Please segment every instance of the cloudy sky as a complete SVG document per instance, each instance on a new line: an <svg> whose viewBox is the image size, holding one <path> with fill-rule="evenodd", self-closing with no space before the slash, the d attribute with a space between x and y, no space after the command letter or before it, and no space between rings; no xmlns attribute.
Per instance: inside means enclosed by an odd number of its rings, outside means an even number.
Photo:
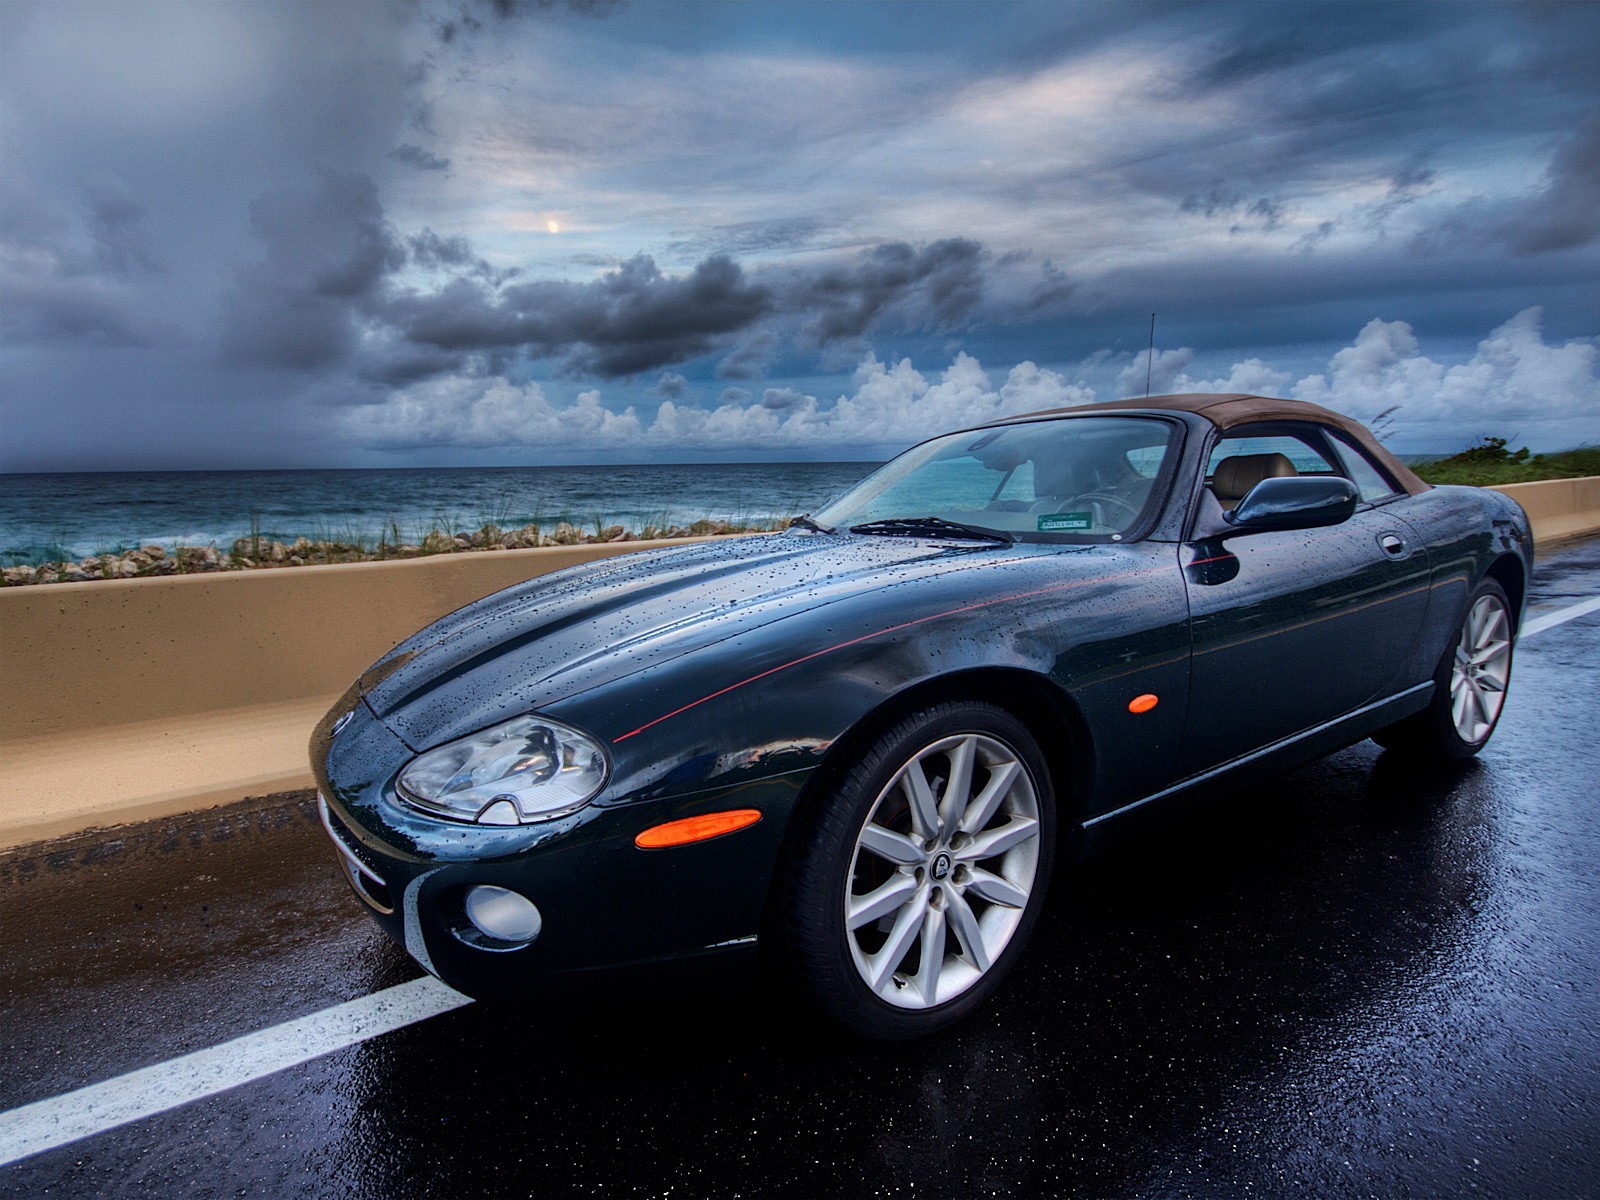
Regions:
<svg viewBox="0 0 1600 1200"><path fill-rule="evenodd" d="M875 457L936 431L993 415L1144 392L1150 312L1157 312L1153 388L1297 394L1369 418L1397 404L1388 438L1401 451L1449 450L1492 432L1550 449L1600 438L1600 4L923 4L95 3L0 2L0 471Z"/></svg>

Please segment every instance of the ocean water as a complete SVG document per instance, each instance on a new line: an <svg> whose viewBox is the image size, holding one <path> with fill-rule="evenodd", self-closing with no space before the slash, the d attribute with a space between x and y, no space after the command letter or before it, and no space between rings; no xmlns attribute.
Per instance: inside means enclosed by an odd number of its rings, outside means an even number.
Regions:
<svg viewBox="0 0 1600 1200"><path fill-rule="evenodd" d="M807 462L554 467L182 472L0 475L0 564L11 565L81 557L147 543L227 545L253 530L281 539L376 537L396 522L404 539L417 540L430 528L475 529L490 521L509 529L536 520L549 529L562 520L591 529L596 519L637 529L647 524L687 524L699 519L769 519L814 510L867 475L877 464Z"/></svg>

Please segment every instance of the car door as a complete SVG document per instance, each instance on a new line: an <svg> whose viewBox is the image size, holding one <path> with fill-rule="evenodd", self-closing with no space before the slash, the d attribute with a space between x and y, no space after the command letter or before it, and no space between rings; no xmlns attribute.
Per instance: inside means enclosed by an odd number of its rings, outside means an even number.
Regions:
<svg viewBox="0 0 1600 1200"><path fill-rule="evenodd" d="M1207 464L1207 482L1185 551L1193 652L1189 715L1181 758L1185 776L1215 766L1353 711L1397 690L1396 677L1422 624L1428 600L1429 570L1426 551L1415 532L1394 514L1386 500L1398 492L1365 458L1360 461L1377 479L1365 479L1345 463L1348 446L1317 425L1283 422L1239 428L1218 439ZM1284 455L1298 474L1339 474L1352 479L1364 498L1355 515L1340 525L1303 530L1230 533L1213 487L1216 467L1232 456Z"/></svg>

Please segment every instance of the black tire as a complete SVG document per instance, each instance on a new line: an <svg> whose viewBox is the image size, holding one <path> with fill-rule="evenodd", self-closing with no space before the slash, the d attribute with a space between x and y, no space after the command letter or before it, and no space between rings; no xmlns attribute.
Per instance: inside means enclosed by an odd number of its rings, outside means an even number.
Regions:
<svg viewBox="0 0 1600 1200"><path fill-rule="evenodd" d="M1491 738L1503 711L1503 702L1495 710L1485 729L1472 738L1463 735L1455 719L1452 680L1457 653L1473 613L1481 600L1488 598L1503 608L1511 638L1506 654L1502 694L1509 689L1515 646L1514 630L1515 612L1504 589L1492 578L1484 578L1473 593L1465 612L1433 675L1434 692L1427 708L1373 734L1373 739L1388 750L1410 756L1439 758L1458 761L1469 759L1478 754Z"/></svg>
<svg viewBox="0 0 1600 1200"><path fill-rule="evenodd" d="M1041 912L1053 864L1056 835L1056 808L1048 769L1033 736L1017 718L997 706L979 702L946 702L912 714L891 727L807 803L786 862L779 914L787 975L823 1015L858 1035L879 1040L905 1040L930 1034L953 1023L983 1003L1021 955ZM948 1001L914 1009L897 1007L872 991L853 957L859 948L845 922L846 890L857 885L858 838L903 767L941 739L971 736L1002 745L1026 771L1037 808L1037 853L1025 904L1003 906L1021 914L1002 949L976 979ZM964 868L944 863L945 875L935 875L938 865L930 858L926 888L930 895L956 885ZM958 957L968 953L951 925L947 943ZM984 900L973 883L976 900L965 912L975 911Z"/></svg>

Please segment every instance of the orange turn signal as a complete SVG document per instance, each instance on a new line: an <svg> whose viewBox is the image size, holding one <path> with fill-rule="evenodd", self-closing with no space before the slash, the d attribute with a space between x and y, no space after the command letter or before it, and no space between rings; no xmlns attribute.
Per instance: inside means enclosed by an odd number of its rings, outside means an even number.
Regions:
<svg viewBox="0 0 1600 1200"><path fill-rule="evenodd" d="M737 809L675 820L648 828L635 837L635 845L642 849L661 849L708 840L754 825L761 819L761 811L753 809Z"/></svg>
<svg viewBox="0 0 1600 1200"><path fill-rule="evenodd" d="M1148 712L1157 706L1159 699L1156 695L1147 693L1136 697L1129 702L1128 709L1131 713L1140 714Z"/></svg>

